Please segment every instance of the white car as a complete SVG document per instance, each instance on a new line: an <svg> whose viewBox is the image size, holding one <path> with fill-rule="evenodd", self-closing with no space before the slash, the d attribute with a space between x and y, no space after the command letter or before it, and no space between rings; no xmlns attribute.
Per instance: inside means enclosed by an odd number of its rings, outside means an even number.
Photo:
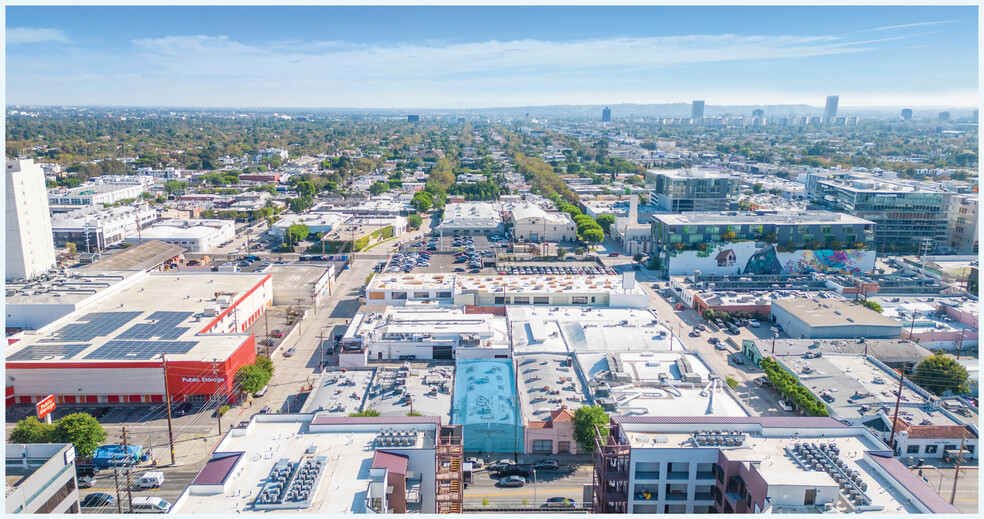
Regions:
<svg viewBox="0 0 984 519"><path fill-rule="evenodd" d="M778 403L779 407L788 412L793 410L792 406L787 402L779 399Z"/></svg>
<svg viewBox="0 0 984 519"><path fill-rule="evenodd" d="M749 319L748 321L748 325L752 327L757 328L761 326L760 322L759 322L755 319Z"/></svg>

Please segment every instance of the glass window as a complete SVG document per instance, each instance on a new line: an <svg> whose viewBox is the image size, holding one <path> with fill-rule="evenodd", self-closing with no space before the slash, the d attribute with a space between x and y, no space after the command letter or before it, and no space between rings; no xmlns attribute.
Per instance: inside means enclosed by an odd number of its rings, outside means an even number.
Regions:
<svg viewBox="0 0 984 519"><path fill-rule="evenodd" d="M549 296L535 296L533 299L533 304L548 304L550 303Z"/></svg>
<svg viewBox="0 0 984 519"><path fill-rule="evenodd" d="M573 304L587 304L588 302L588 297L586 296L573 296L571 302Z"/></svg>
<svg viewBox="0 0 984 519"><path fill-rule="evenodd" d="M439 298L448 298L452 297L452 293L450 292L439 292L438 295Z"/></svg>
<svg viewBox="0 0 984 519"><path fill-rule="evenodd" d="M392 299L407 299L407 293L405 292L393 292L392 295Z"/></svg>
<svg viewBox="0 0 984 519"><path fill-rule="evenodd" d="M528 297L514 297L513 300L513 304L529 304L530 302L530 298Z"/></svg>
<svg viewBox="0 0 984 519"><path fill-rule="evenodd" d="M925 453L928 454L934 454L937 452L938 446L936 445L926 445L925 449Z"/></svg>
<svg viewBox="0 0 984 519"><path fill-rule="evenodd" d="M431 293L427 292L414 292L414 298L422 299L425 298L429 298Z"/></svg>
<svg viewBox="0 0 984 519"><path fill-rule="evenodd" d="M919 453L920 449L919 445L909 445L906 450L907 454L915 454Z"/></svg>

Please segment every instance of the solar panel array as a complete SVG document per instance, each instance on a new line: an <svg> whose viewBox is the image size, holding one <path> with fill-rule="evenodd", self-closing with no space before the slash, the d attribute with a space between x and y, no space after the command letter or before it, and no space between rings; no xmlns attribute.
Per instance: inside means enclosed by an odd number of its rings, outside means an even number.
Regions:
<svg viewBox="0 0 984 519"><path fill-rule="evenodd" d="M163 353L168 354L181 354L186 353L199 343L195 341L132 341L110 340L83 358L87 360L149 360Z"/></svg>
<svg viewBox="0 0 984 519"><path fill-rule="evenodd" d="M177 326L195 314L192 312L177 312L159 311L153 313L145 319L149 321L156 321L149 324L136 324L116 336L117 339L151 339L155 337L167 340L179 339L190 328Z"/></svg>
<svg viewBox="0 0 984 519"><path fill-rule="evenodd" d="M100 312L88 313L77 320L87 322L78 322L66 325L53 333L50 339L45 339L38 342L59 342L82 341L91 341L97 337L110 336L117 330L144 312Z"/></svg>
<svg viewBox="0 0 984 519"><path fill-rule="evenodd" d="M76 356L90 346L89 344L34 344L34 345L16 352L6 357L9 360L17 361L22 360L41 360L49 356L61 357L68 359Z"/></svg>

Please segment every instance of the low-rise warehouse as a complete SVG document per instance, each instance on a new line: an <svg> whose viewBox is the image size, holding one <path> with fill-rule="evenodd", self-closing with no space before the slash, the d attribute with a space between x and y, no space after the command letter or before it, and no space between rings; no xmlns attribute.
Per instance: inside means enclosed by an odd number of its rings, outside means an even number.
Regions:
<svg viewBox="0 0 984 519"><path fill-rule="evenodd" d="M900 323L865 307L842 299L816 298L798 298L794 299L774 301L771 306L770 320L774 323L779 324L791 338L834 338L855 339L860 337L871 338L895 338L900 336L902 328Z"/></svg>
<svg viewBox="0 0 984 519"><path fill-rule="evenodd" d="M165 384L173 400L208 400L218 393L220 399L236 400L240 394L233 380L237 369L255 360L254 336L245 332L272 301L271 276L262 274L226 274L210 273L152 274L113 291L112 295L77 310L32 333L25 333L7 347L5 359L8 396L18 403L35 403L53 393L59 403L83 403L164 402Z"/></svg>

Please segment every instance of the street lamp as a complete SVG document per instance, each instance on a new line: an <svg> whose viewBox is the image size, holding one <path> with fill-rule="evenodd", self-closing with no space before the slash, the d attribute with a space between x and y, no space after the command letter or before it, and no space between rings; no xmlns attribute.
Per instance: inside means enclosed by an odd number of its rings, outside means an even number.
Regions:
<svg viewBox="0 0 984 519"><path fill-rule="evenodd" d="M537 483L536 472L535 467L533 470L532 468L533 484L534 490L533 503L533 507L536 508L536 499Z"/></svg>
<svg viewBox="0 0 984 519"><path fill-rule="evenodd" d="M153 448L152 431L152 427L150 426L150 422L144 422L144 424L148 426L149 438L149 444L148 448L151 459L154 466L156 466L156 459L154 455Z"/></svg>

